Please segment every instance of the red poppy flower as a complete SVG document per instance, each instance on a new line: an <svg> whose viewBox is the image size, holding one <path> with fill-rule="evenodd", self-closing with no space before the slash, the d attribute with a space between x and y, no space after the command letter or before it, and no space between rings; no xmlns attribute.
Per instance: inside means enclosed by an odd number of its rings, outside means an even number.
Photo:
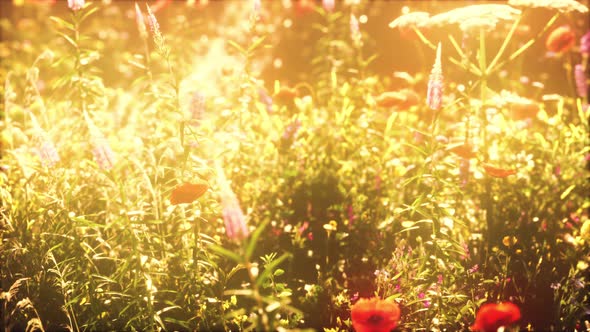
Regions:
<svg viewBox="0 0 590 332"><path fill-rule="evenodd" d="M514 304L509 302L499 303L500 304L490 303L484 304L477 312L475 323L471 328L472 331L486 332L497 331L499 327L511 325L520 320L521 316L520 309Z"/></svg>
<svg viewBox="0 0 590 332"><path fill-rule="evenodd" d="M468 159L476 158L477 156L475 152L473 150L473 146L469 144L461 144L459 145L451 146L448 150L454 153L463 158Z"/></svg>
<svg viewBox="0 0 590 332"><path fill-rule="evenodd" d="M494 167L488 164L484 164L483 167L486 173L491 176L499 178L504 178L508 176L516 174L518 172L514 169L505 169Z"/></svg>
<svg viewBox="0 0 590 332"><path fill-rule="evenodd" d="M406 110L412 106L419 104L419 97L417 93L412 90L408 89L404 89L399 91L387 91L376 97L376 102L377 106L389 108L395 106L397 106L399 110Z"/></svg>
<svg viewBox="0 0 590 332"><path fill-rule="evenodd" d="M373 298L369 299L361 299L351 307L351 318L354 329L358 332L388 332L395 328L400 318L400 311L399 307L395 302L384 300L377 298Z"/></svg>
<svg viewBox="0 0 590 332"><path fill-rule="evenodd" d="M529 102L514 102L510 104L510 112L509 116L515 120L523 120L536 117L540 109L538 104L531 101Z"/></svg>
<svg viewBox="0 0 590 332"><path fill-rule="evenodd" d="M557 28L550 33L546 41L546 48L550 51L556 53L562 53L566 52L572 48L575 44L575 35L571 28L567 26L563 26Z"/></svg>
<svg viewBox="0 0 590 332"><path fill-rule="evenodd" d="M303 16L307 14L313 13L315 10L315 4L313 0L298 0L295 5L295 11L297 16Z"/></svg>
<svg viewBox="0 0 590 332"><path fill-rule="evenodd" d="M297 96L298 94L297 90L295 88L291 88L284 86L282 86L279 90L279 91L274 94L274 97L279 98L277 99L291 100Z"/></svg>
<svg viewBox="0 0 590 332"><path fill-rule="evenodd" d="M172 192L170 199L171 204L175 205L183 203L191 203L203 195L207 191L209 187L206 182L201 180L200 182L196 183L184 183L176 187Z"/></svg>

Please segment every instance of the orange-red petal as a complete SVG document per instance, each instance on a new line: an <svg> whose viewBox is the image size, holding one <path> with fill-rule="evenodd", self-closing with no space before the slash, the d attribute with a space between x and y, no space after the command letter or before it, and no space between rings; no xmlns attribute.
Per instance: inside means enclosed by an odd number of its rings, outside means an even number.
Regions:
<svg viewBox="0 0 590 332"><path fill-rule="evenodd" d="M476 158L478 155L474 152L473 147L469 144L462 144L454 146L453 146L448 149L452 152L463 158L468 159Z"/></svg>
<svg viewBox="0 0 590 332"><path fill-rule="evenodd" d="M405 110L419 103L419 97L417 93L412 90L408 89L404 89L397 91L387 91L376 97L376 102L377 106L389 108L390 107L397 106L401 110Z"/></svg>
<svg viewBox="0 0 590 332"><path fill-rule="evenodd" d="M566 52L572 48L575 44L576 40L575 35L571 28L567 26L563 26L557 28L550 33L546 41L546 48L550 51L556 53L562 53Z"/></svg>
<svg viewBox="0 0 590 332"><path fill-rule="evenodd" d="M388 332L396 327L400 318L400 311L399 307L395 302L384 300L377 298L373 298L369 299L361 299L351 307L351 318L353 326L356 332Z"/></svg>
<svg viewBox="0 0 590 332"><path fill-rule="evenodd" d="M483 167L486 173L491 176L500 178L504 178L508 176L516 174L518 172L514 169L506 169L498 168L484 163Z"/></svg>
<svg viewBox="0 0 590 332"><path fill-rule="evenodd" d="M279 90L279 91L275 93L274 97L281 99L288 99L290 100L296 97L298 94L297 90L295 88L291 88L283 86Z"/></svg>
<svg viewBox="0 0 590 332"><path fill-rule="evenodd" d="M515 120L523 120L536 117L540 109L538 104L531 101L532 102L515 102L510 104L510 112L509 116Z"/></svg>
<svg viewBox="0 0 590 332"><path fill-rule="evenodd" d="M185 183L181 184L175 188L172 192L170 199L171 204L175 205L185 203L191 203L201 197L209 188L208 184L204 181L200 181L199 183Z"/></svg>
<svg viewBox="0 0 590 332"><path fill-rule="evenodd" d="M475 323L471 328L472 331L485 332L497 331L499 327L512 325L522 318L519 308L514 304L510 302L498 303L500 304L490 303L484 304L477 312Z"/></svg>

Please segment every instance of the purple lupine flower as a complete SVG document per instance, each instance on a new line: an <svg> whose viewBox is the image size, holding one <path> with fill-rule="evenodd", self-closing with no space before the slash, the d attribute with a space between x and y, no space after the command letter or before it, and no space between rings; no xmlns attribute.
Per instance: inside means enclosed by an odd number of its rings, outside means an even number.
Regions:
<svg viewBox="0 0 590 332"><path fill-rule="evenodd" d="M136 23L137 24L140 35L143 39L147 37L147 31L144 17L137 3L135 3L135 7Z"/></svg>
<svg viewBox="0 0 590 332"><path fill-rule="evenodd" d="M54 144L48 136L47 132L39 125L33 113L29 113L31 117L35 133L34 141L37 147L36 152L40 159L43 166L47 167L51 167L60 161L60 157Z"/></svg>
<svg viewBox="0 0 590 332"><path fill-rule="evenodd" d="M427 103L429 107L433 110L438 110L442 107L443 84L443 80L441 60L441 45L439 42L437 49L436 59L430 74L428 85L427 96Z"/></svg>
<svg viewBox="0 0 590 332"><path fill-rule="evenodd" d="M290 140L294 138L296 135L298 131L301 126L301 123L299 119L296 119L286 126L282 137L286 140Z"/></svg>
<svg viewBox="0 0 590 332"><path fill-rule="evenodd" d="M97 133L92 136L91 142L93 147L92 151L94 158L99 167L104 170L109 170L113 168L115 161L115 157L113 152L107 140L101 133Z"/></svg>
<svg viewBox="0 0 590 332"><path fill-rule="evenodd" d="M42 132L38 138L38 146L37 153L39 156L42 163L45 167L51 167L61 160L60 159L56 148L52 141L48 138L45 132Z"/></svg>
<svg viewBox="0 0 590 332"><path fill-rule="evenodd" d="M352 39L355 46L358 47L362 44L362 40L361 39L362 37L359 26L359 22L357 18L354 14L351 14L349 23L350 27L351 39Z"/></svg>
<svg viewBox="0 0 590 332"><path fill-rule="evenodd" d="M583 65L579 64L576 64L574 70L574 75L578 96L584 98L587 96L588 92L588 86L586 74Z"/></svg>
<svg viewBox="0 0 590 332"><path fill-rule="evenodd" d="M580 38L580 53L587 56L590 54L590 30Z"/></svg>
<svg viewBox="0 0 590 332"><path fill-rule="evenodd" d="M87 113L84 113L84 118L86 122L89 129L90 137L90 141L92 148L92 153L96 162L102 170L110 170L114 165L115 161L115 157L113 152L107 140L104 136L100 130L94 123Z"/></svg>
<svg viewBox="0 0 590 332"><path fill-rule="evenodd" d="M256 21L260 15L261 9L261 0L253 0L252 3L253 7L252 16Z"/></svg>
<svg viewBox="0 0 590 332"><path fill-rule="evenodd" d="M157 35L161 33L160 31L160 27L158 22L150 7L148 6L147 5L148 13L147 19L151 32L155 35Z"/></svg>
<svg viewBox="0 0 590 332"><path fill-rule="evenodd" d="M272 98L266 91L265 89L261 88L258 90L259 94L259 98L262 103L265 104L267 112L270 113L272 112L273 99Z"/></svg>
<svg viewBox="0 0 590 332"><path fill-rule="evenodd" d="M199 121L203 119L203 116L206 110L206 95L198 91L195 91L191 96L189 107L189 111L191 115L191 119L193 124L198 124Z"/></svg>
<svg viewBox="0 0 590 332"><path fill-rule="evenodd" d="M322 0L322 5L325 11L326 10L328 12L333 12L335 8L335 1L333 0Z"/></svg>
<svg viewBox="0 0 590 332"><path fill-rule="evenodd" d="M347 215L349 223L349 225L352 225L353 223L357 218L356 213L355 215L353 207L352 205L348 205L347 210Z"/></svg>
<svg viewBox="0 0 590 332"><path fill-rule="evenodd" d="M461 188L464 188L467 184L469 180L470 168L470 163L469 159L463 158L462 157L460 164L459 173L460 171L460 184Z"/></svg>
<svg viewBox="0 0 590 332"><path fill-rule="evenodd" d="M246 219L235 194L232 190L223 173L223 171L220 171L220 179L222 214L224 221L226 233L227 237L231 240L241 240L247 237L249 234L248 228L246 224Z"/></svg>
<svg viewBox="0 0 590 332"><path fill-rule="evenodd" d="M70 9L74 11L77 11L83 8L85 4L85 0L68 0L67 2Z"/></svg>

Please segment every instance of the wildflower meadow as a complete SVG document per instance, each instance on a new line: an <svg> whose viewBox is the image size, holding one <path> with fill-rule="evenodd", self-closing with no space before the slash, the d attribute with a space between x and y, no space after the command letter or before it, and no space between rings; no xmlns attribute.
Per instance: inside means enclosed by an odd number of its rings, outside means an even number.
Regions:
<svg viewBox="0 0 590 332"><path fill-rule="evenodd" d="M590 133L589 84L590 30L588 0L426 1L342 0L0 0L0 131L0 325L2 331L343 331L372 332L409 331L590 331Z"/></svg>

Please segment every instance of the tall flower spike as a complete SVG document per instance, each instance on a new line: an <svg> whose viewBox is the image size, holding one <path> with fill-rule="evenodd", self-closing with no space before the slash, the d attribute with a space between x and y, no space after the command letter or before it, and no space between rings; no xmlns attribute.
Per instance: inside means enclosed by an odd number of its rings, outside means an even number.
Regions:
<svg viewBox="0 0 590 332"><path fill-rule="evenodd" d="M74 11L77 11L83 8L85 4L85 0L68 0L67 2L70 9Z"/></svg>
<svg viewBox="0 0 590 332"><path fill-rule="evenodd" d="M153 35L153 39L156 46L159 54L167 58L169 50L166 48L164 37L161 32L159 24L154 14L148 5L146 3L148 13L147 18L150 29Z"/></svg>
<svg viewBox="0 0 590 332"><path fill-rule="evenodd" d="M146 4L147 9L148 13L148 23L151 31L154 35L162 33L160 31L160 29L159 24L149 5Z"/></svg>
<svg viewBox="0 0 590 332"><path fill-rule="evenodd" d="M147 38L147 31L145 21L143 14L140 9L138 4L136 2L135 4L135 8L136 22L138 27L139 33L142 38Z"/></svg>
<svg viewBox="0 0 590 332"><path fill-rule="evenodd" d="M428 85L427 96L427 103L429 107L433 110L439 110L442 104L443 86L443 80L441 60L441 45L439 42L437 49L436 59L430 74Z"/></svg>
<svg viewBox="0 0 590 332"><path fill-rule="evenodd" d="M588 86L586 74L584 70L584 68L582 64L577 64L576 66L575 64L574 74L575 80L578 96L583 98L587 96L588 92Z"/></svg>
<svg viewBox="0 0 590 332"><path fill-rule="evenodd" d="M252 14L251 14L254 21L257 21L260 16L261 8L261 0L253 0L252 3Z"/></svg>
<svg viewBox="0 0 590 332"><path fill-rule="evenodd" d="M322 5L323 7L326 12L333 12L335 8L335 1L333 0L322 0Z"/></svg>
<svg viewBox="0 0 590 332"><path fill-rule="evenodd" d="M86 113L83 113L88 126L90 134L90 142L92 146L92 153L96 162L102 170L110 170L114 165L115 161L115 157L113 152L107 140L102 133L98 127L97 127Z"/></svg>
<svg viewBox="0 0 590 332"><path fill-rule="evenodd" d="M351 13L349 24L350 24L350 28L351 38L353 42L356 47L360 47L362 44L362 37L359 26L359 22L357 18L354 14Z"/></svg>
<svg viewBox="0 0 590 332"><path fill-rule="evenodd" d="M37 147L36 151L40 159L42 164L46 167L51 167L60 161L60 157L54 144L48 136L46 131L41 128L32 112L29 112L31 118L35 133L34 134L34 141Z"/></svg>
<svg viewBox="0 0 590 332"><path fill-rule="evenodd" d="M241 240L247 237L249 233L244 214L241 208L238 200L235 194L232 190L229 183L226 178L221 167L218 167L218 174L221 193L222 216L223 216L227 237L231 240Z"/></svg>

